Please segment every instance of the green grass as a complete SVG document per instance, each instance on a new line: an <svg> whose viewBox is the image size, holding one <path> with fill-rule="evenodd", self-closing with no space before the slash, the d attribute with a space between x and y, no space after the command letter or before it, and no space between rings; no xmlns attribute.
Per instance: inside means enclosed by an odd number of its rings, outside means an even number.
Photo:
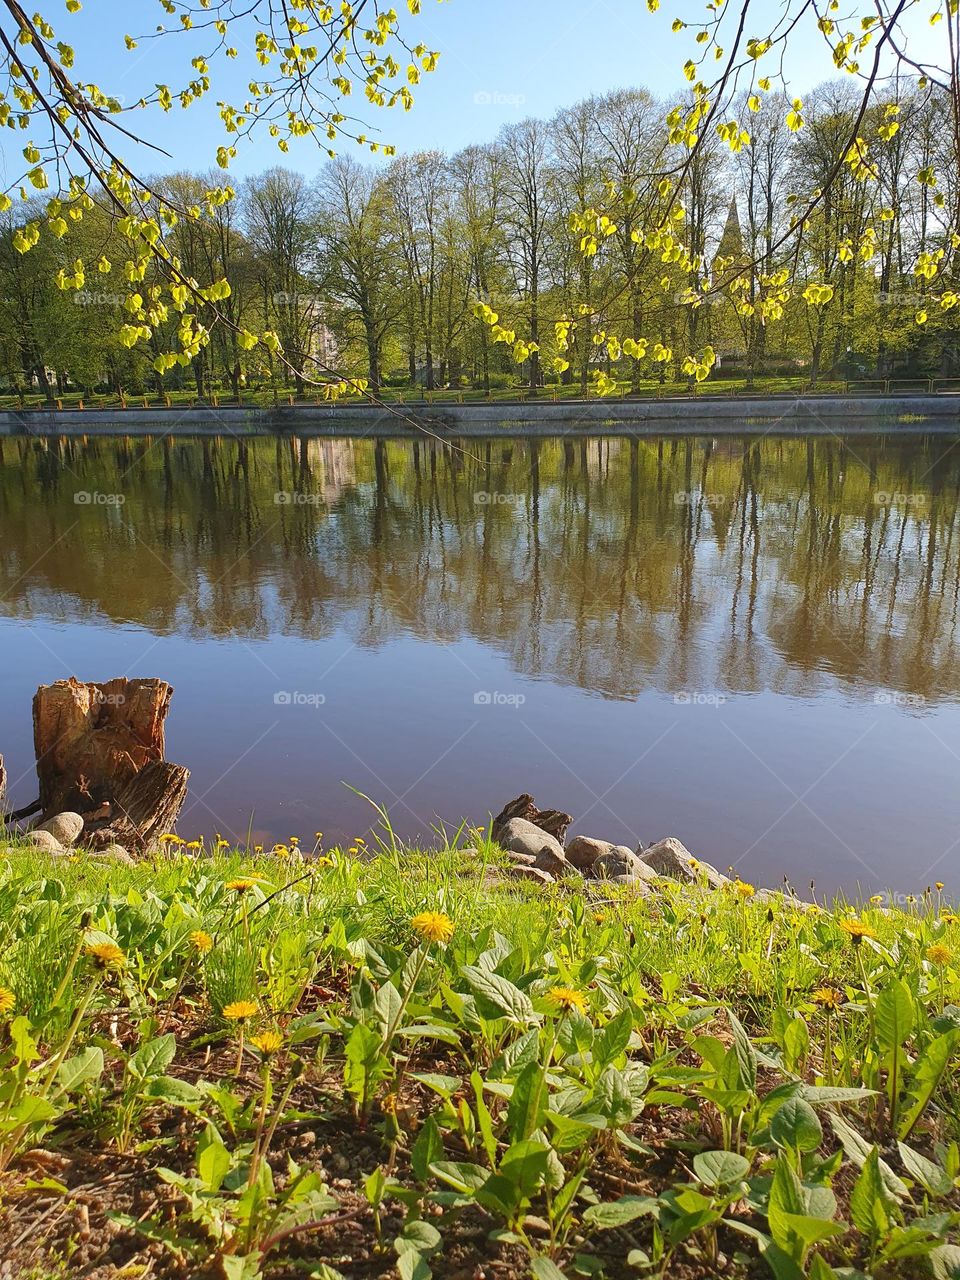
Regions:
<svg viewBox="0 0 960 1280"><path fill-rule="evenodd" d="M762 376L749 385L745 378L717 378L692 386L688 380L662 383L652 378L642 380L638 393L632 393L628 382L619 381L615 395L600 398L591 385L586 399L614 401L618 398L634 394L649 398L695 398L779 395L872 394L930 390L953 391L960 389L960 380L928 379L923 377L883 380L866 378L857 380L821 379L814 388L807 376L787 377ZM474 389L425 391L419 387L384 388L377 399L388 404L512 403L532 399L528 388L518 385L485 393ZM309 391L297 398L290 388L244 390L240 400L242 406L265 408L277 404L317 405L326 403L320 391ZM131 408L156 407L184 408L199 402L195 390L170 391L164 398L155 392L125 395L125 405ZM121 407L117 394L84 396L77 392L70 392L52 402L64 408L77 409L82 401L85 412ZM45 409L52 403L34 391L21 398L14 395L0 395L0 410ZM534 398L545 403L582 400L579 385L542 387ZM230 408L238 403L229 391L219 389L207 402ZM369 397L347 396L337 402L346 405L368 402Z"/></svg>
<svg viewBox="0 0 960 1280"><path fill-rule="evenodd" d="M420 1280L466 1266L544 1280L578 1276L878 1277L957 1275L960 1171L957 1054L960 1049L960 924L935 887L902 912L873 903L802 907L737 886L718 892L668 882L648 899L596 882L545 887L495 877L504 858L482 833L465 832L481 852L400 850L389 835L378 858L333 849L314 862L295 854L187 856L180 850L128 869L78 854L55 862L14 846L0 871L0 1046L0 1158L5 1199L22 1193L34 1172L31 1149L61 1150L69 1161L132 1159L142 1186L135 1213L113 1204L109 1177L102 1198L121 1225L123 1265L143 1266L151 1247L191 1275L388 1275ZM37 1233L21 1270L48 1265L65 1240ZM0 1251L24 1223L10 1212L0 1218ZM60 1172L42 1195L70 1199L70 1175ZM85 1275L90 1252L79 1246L65 1275ZM297 1138L306 1126L317 1142L304 1156ZM349 1172L332 1184L328 1164L337 1159Z"/></svg>

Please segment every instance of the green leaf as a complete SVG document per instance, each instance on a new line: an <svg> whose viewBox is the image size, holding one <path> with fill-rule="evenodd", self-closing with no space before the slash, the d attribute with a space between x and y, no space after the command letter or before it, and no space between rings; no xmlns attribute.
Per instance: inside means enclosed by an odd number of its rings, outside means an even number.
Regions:
<svg viewBox="0 0 960 1280"><path fill-rule="evenodd" d="M861 1088L850 1088L812 1085L804 1084L801 1088L801 1096L814 1107L849 1102L859 1102L877 1094L876 1090Z"/></svg>
<svg viewBox="0 0 960 1280"><path fill-rule="evenodd" d="M89 1080L99 1078L104 1068L104 1055L100 1048L91 1046L63 1062L57 1072L56 1085L63 1093L70 1093Z"/></svg>
<svg viewBox="0 0 960 1280"><path fill-rule="evenodd" d="M466 1162L437 1161L431 1164L430 1171L434 1176L464 1194L472 1194L488 1180L489 1171L478 1165Z"/></svg>
<svg viewBox="0 0 960 1280"><path fill-rule="evenodd" d="M800 1180L785 1156L781 1154L777 1159L769 1195L767 1218L771 1236L776 1244L793 1256L793 1233L789 1219L806 1214L806 1202Z"/></svg>
<svg viewBox="0 0 960 1280"><path fill-rule="evenodd" d="M176 1040L173 1033L169 1033L141 1044L137 1050L130 1058L127 1065L131 1074L142 1080L163 1074L173 1061L176 1053Z"/></svg>
<svg viewBox="0 0 960 1280"><path fill-rule="evenodd" d="M914 1004L910 991L902 980L894 976L887 983L877 996L874 1013L877 1034L882 1046L888 1050L899 1048L906 1040L912 1032L914 1023Z"/></svg>
<svg viewBox="0 0 960 1280"><path fill-rule="evenodd" d="M499 1171L516 1185L525 1198L531 1198L543 1182L547 1170L550 1148L547 1144L532 1139L528 1139L511 1144L500 1160Z"/></svg>
<svg viewBox="0 0 960 1280"><path fill-rule="evenodd" d="M804 1152L815 1151L820 1144L823 1136L821 1124L812 1106L802 1098L794 1097L787 1100L773 1116L770 1127L771 1136L777 1145Z"/></svg>
<svg viewBox="0 0 960 1280"><path fill-rule="evenodd" d="M746 1178L750 1169L750 1161L738 1153L720 1150L697 1153L693 1160L693 1169L698 1179L707 1186L714 1187L730 1186Z"/></svg>
<svg viewBox="0 0 960 1280"><path fill-rule="evenodd" d="M654 1197L642 1197L626 1195L616 1201L592 1205L583 1212L584 1222L599 1230L615 1229L626 1225L640 1217L657 1214L658 1202Z"/></svg>
<svg viewBox="0 0 960 1280"><path fill-rule="evenodd" d="M546 1114L546 1097L547 1093L545 1072L538 1062L534 1062L524 1067L517 1079L509 1103L507 1115L509 1134L515 1138L527 1138L543 1126Z"/></svg>
<svg viewBox="0 0 960 1280"><path fill-rule="evenodd" d="M728 1009L727 1016L730 1023L734 1039L734 1048L739 1066L739 1086L744 1089L755 1090L757 1081L757 1056L750 1038L745 1029L732 1011Z"/></svg>
<svg viewBox="0 0 960 1280"><path fill-rule="evenodd" d="M931 1194L937 1196L949 1195L954 1188L953 1179L940 1165L928 1159L902 1142L898 1142L898 1149L906 1171L913 1178Z"/></svg>
<svg viewBox="0 0 960 1280"><path fill-rule="evenodd" d="M208 1191L217 1192L231 1167L231 1158L213 1123L208 1123L198 1142L196 1157L198 1176Z"/></svg>
<svg viewBox="0 0 960 1280"><path fill-rule="evenodd" d="M960 1030L953 1030L930 1041L915 1066L908 1092L913 1101L903 1116L898 1135L901 1140L908 1137L932 1098L960 1041Z"/></svg>
<svg viewBox="0 0 960 1280"><path fill-rule="evenodd" d="M477 967L466 965L460 970L475 994L488 1005L493 1007L497 1015L502 1016L519 1025L527 1026L538 1018L529 996L509 980L499 975Z"/></svg>
<svg viewBox="0 0 960 1280"><path fill-rule="evenodd" d="M837 1113L829 1113L830 1123L848 1158L859 1167L863 1167L872 1149L870 1144ZM905 1200L909 1198L908 1188L884 1160L879 1160L878 1165L881 1177L887 1192L897 1200Z"/></svg>
<svg viewBox="0 0 960 1280"><path fill-rule="evenodd" d="M430 1166L443 1158L444 1151L441 1133L437 1122L433 1116L429 1116L423 1125L410 1153L411 1166L416 1177L421 1183L426 1183L430 1175Z"/></svg>
<svg viewBox="0 0 960 1280"><path fill-rule="evenodd" d="M614 1067L610 1066L604 1070L588 1103L588 1110L603 1115L611 1128L620 1128L632 1122L643 1106L642 1096L638 1099L633 1092L625 1075Z"/></svg>
<svg viewBox="0 0 960 1280"><path fill-rule="evenodd" d="M884 1187L879 1167L879 1151L875 1145L871 1150L850 1195L850 1216L855 1227L871 1238L878 1238L890 1227Z"/></svg>
<svg viewBox="0 0 960 1280"><path fill-rule="evenodd" d="M531 1274L535 1280L567 1280L566 1276L556 1265L553 1261L545 1257L539 1257L532 1260L531 1265Z"/></svg>

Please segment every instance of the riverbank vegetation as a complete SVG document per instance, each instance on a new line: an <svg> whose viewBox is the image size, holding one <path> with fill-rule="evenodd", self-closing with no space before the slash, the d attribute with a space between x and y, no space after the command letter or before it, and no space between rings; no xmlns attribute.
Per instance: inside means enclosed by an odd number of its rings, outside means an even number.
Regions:
<svg viewBox="0 0 960 1280"><path fill-rule="evenodd" d="M882 902L797 905L739 882L720 892L671 884L647 899L613 887L506 885L496 874L501 855L480 832L473 851L401 851L388 835L379 857L368 859L363 842L327 851L320 833L278 847L249 855L166 840L164 854L135 867L106 865L81 853L52 860L12 847L0 867L0 1243L14 1274L33 1277L244 1276L526 1276L813 1277L958 1275L960 1157L955 1064L960 1041L960 921L937 883L893 911Z"/></svg>

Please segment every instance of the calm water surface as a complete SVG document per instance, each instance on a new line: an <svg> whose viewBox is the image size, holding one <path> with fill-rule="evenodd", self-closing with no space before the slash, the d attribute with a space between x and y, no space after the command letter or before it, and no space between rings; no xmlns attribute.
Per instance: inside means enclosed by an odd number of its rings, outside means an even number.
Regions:
<svg viewBox="0 0 960 1280"><path fill-rule="evenodd" d="M37 684L68 676L160 675L174 683L167 756L192 768L192 790L180 831L244 837L249 822L262 841L322 830L330 842L366 831L372 813L349 785L384 803L404 837L429 836L434 824L483 819L520 791L576 814L575 830L625 843L677 834L695 854L766 884L788 874L798 886L919 892L933 880L960 881L960 656L958 650L960 447L944 441L691 439L471 442L456 446L340 439L0 441L0 740L18 805L35 797L29 703Z"/></svg>

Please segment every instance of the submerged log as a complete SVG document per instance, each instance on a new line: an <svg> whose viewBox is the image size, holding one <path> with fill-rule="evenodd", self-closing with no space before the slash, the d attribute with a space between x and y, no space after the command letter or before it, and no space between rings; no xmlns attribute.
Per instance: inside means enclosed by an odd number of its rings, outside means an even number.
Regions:
<svg viewBox="0 0 960 1280"><path fill-rule="evenodd" d="M573 816L558 810L539 810L530 794L524 793L507 804L493 820L492 829L493 840L497 841L507 822L514 818L520 818L532 823L552 836L562 845L567 829L573 820Z"/></svg>
<svg viewBox="0 0 960 1280"><path fill-rule="evenodd" d="M115 843L144 851L173 824L186 796L187 769L164 762L164 723L174 689L160 679L116 679L101 683L85 683L72 678L39 688L33 702L34 741L40 792L39 805L43 821L62 811L73 811L84 816L84 834L97 843Z"/></svg>

